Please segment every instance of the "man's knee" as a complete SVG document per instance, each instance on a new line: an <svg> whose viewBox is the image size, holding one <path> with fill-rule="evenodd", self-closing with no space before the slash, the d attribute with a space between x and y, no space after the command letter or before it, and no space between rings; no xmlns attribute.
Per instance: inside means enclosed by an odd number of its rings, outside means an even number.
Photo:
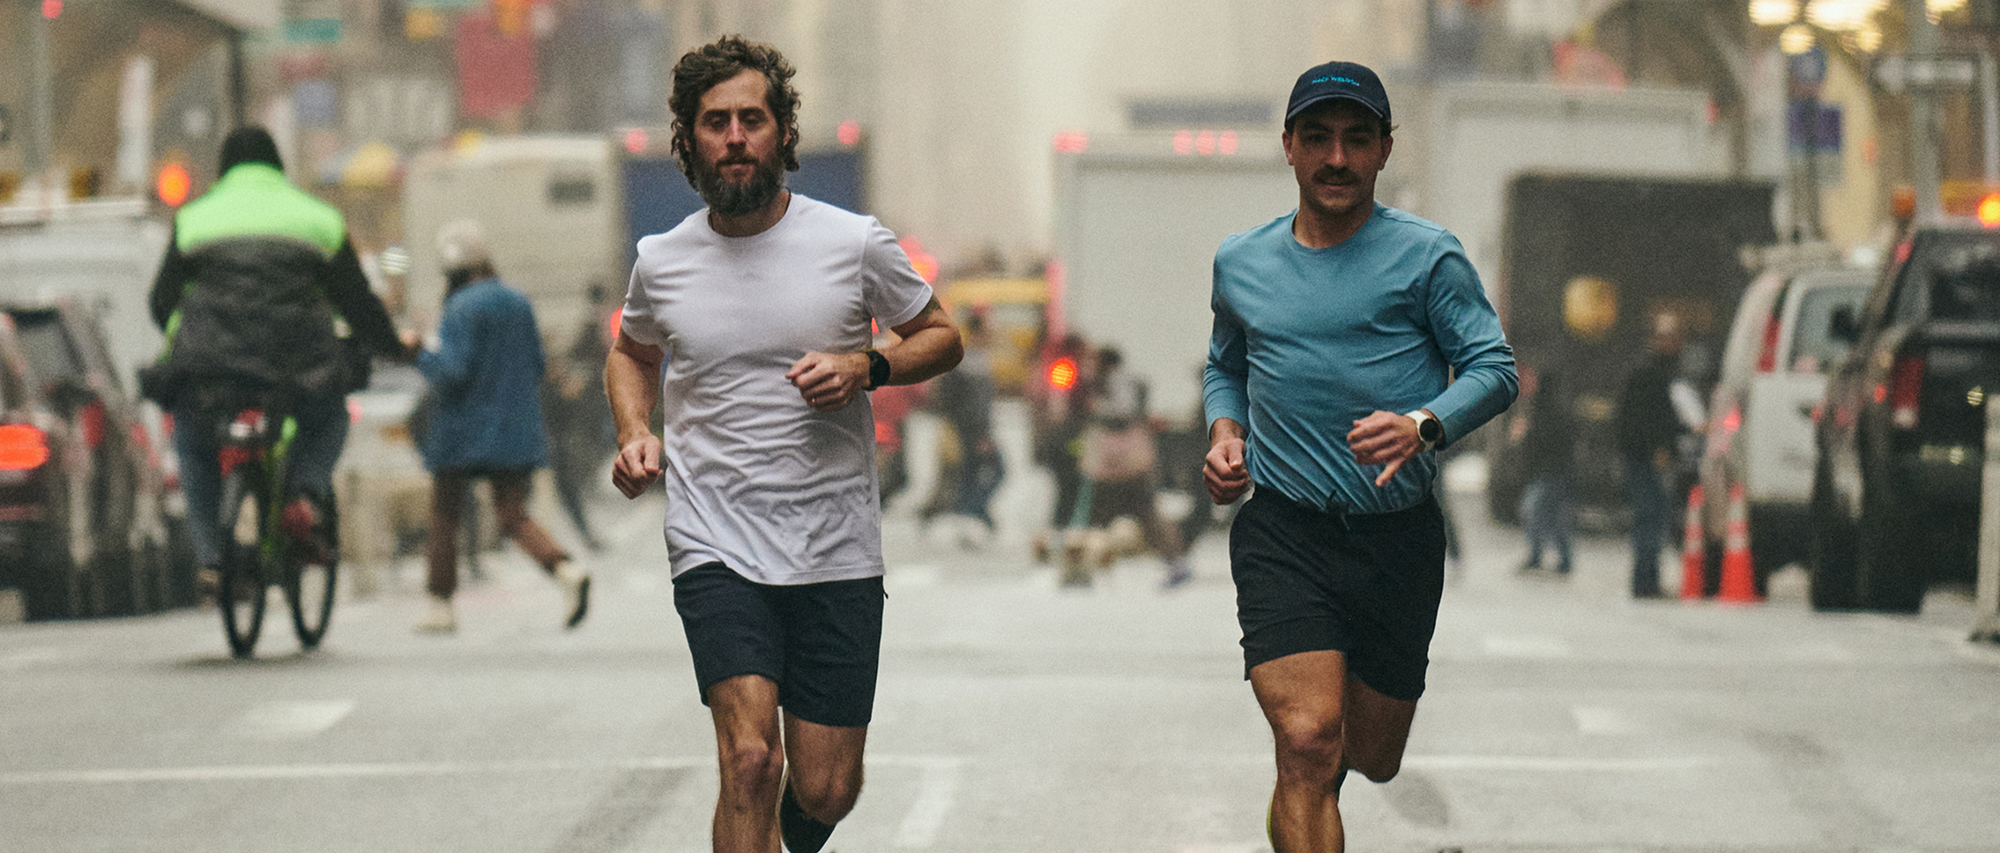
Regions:
<svg viewBox="0 0 2000 853"><path fill-rule="evenodd" d="M721 747L720 766L724 798L744 802L774 801L783 777L785 763L782 750L776 745L757 740L746 740L728 744Z"/></svg>
<svg viewBox="0 0 2000 853"><path fill-rule="evenodd" d="M1342 739L1343 726L1340 717L1334 715L1306 713L1289 713L1273 720L1273 731L1281 757L1310 766L1322 766L1330 768L1342 759L1343 744Z"/></svg>
<svg viewBox="0 0 2000 853"><path fill-rule="evenodd" d="M862 787L862 775L857 768L856 772L794 777L791 782L793 793L802 809L810 816L825 823L834 823L844 818L855 806Z"/></svg>

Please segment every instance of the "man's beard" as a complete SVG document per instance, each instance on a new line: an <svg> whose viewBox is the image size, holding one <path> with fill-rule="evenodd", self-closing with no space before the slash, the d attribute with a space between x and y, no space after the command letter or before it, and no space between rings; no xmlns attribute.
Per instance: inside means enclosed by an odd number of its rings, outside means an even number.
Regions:
<svg viewBox="0 0 2000 853"><path fill-rule="evenodd" d="M785 175L780 161L775 157L757 163L749 180L740 184L731 182L723 177L720 164L712 165L697 159L694 186L698 193L714 214L725 217L739 217L756 213L772 203L785 186Z"/></svg>

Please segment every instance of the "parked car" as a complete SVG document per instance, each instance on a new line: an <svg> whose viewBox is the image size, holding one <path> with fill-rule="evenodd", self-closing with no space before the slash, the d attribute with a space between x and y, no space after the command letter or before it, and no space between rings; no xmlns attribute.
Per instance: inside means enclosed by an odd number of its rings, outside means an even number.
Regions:
<svg viewBox="0 0 2000 853"><path fill-rule="evenodd" d="M1746 288L1731 326L1710 401L1699 477L1706 498L1700 524L1707 551L1711 592L1717 582L1733 490L1742 487L1757 591L1762 594L1770 572L1806 557L1811 542L1809 508L1815 457L1813 413L1824 395L1827 373L1845 357L1846 343L1830 334L1830 318L1837 309L1855 310L1865 300L1875 273L1867 269L1843 268L1829 246L1788 247Z"/></svg>
<svg viewBox="0 0 2000 853"><path fill-rule="evenodd" d="M1920 227L1897 244L1860 314L1836 310L1828 325L1833 337L1853 344L1829 382L1817 426L1817 458L1810 509L1812 518L1811 603L1816 608L1916 612L1930 582L1973 579L1977 544L1979 494L1988 389L2000 389L2000 232L1965 221Z"/></svg>
<svg viewBox="0 0 2000 853"><path fill-rule="evenodd" d="M9 384L9 425L18 443L3 511L7 529L0 542L31 619L118 615L149 611L187 602L192 596L192 566L174 566L165 497L169 484L151 435L113 367L102 331L90 310L63 298L47 304L0 306L5 325L4 363ZM38 439L47 452L32 450Z"/></svg>

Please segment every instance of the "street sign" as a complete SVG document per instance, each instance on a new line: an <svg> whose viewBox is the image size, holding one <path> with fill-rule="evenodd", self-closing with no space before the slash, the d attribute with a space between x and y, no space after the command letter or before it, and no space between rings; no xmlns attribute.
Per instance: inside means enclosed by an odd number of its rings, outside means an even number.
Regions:
<svg viewBox="0 0 2000 853"><path fill-rule="evenodd" d="M1933 55L1883 56L1875 62L1874 74L1876 81L1891 92L1901 92L1906 89L1944 89L1969 87L1976 81L1978 74L1977 58L1969 55L1938 54Z"/></svg>

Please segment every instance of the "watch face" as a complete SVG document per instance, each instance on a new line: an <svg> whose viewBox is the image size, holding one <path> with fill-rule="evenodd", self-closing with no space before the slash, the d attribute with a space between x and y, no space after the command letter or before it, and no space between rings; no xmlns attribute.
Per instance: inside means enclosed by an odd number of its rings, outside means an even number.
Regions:
<svg viewBox="0 0 2000 853"><path fill-rule="evenodd" d="M1443 437L1441 424L1436 418L1425 418L1420 423L1420 436L1425 442L1434 443Z"/></svg>

